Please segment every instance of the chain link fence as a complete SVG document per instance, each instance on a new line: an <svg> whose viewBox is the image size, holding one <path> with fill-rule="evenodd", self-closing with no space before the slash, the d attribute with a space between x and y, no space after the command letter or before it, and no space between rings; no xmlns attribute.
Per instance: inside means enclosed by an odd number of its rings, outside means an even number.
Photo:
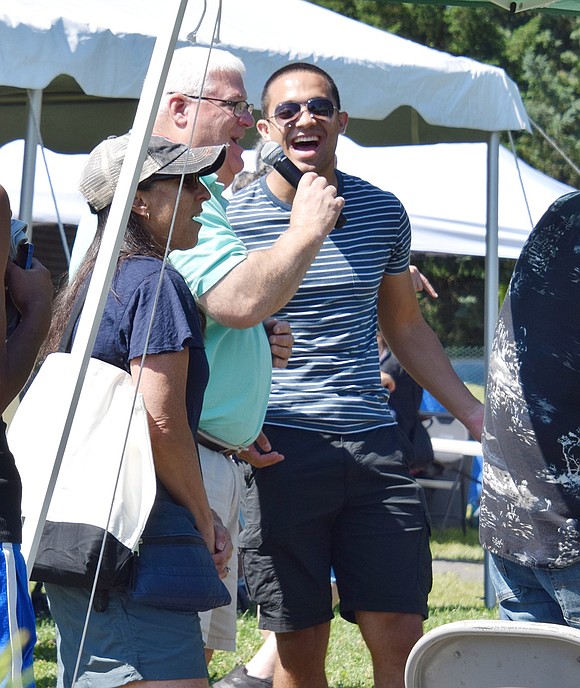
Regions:
<svg viewBox="0 0 580 688"><path fill-rule="evenodd" d="M446 352L457 374L467 384L485 387L485 375L484 350L483 346L455 346L457 347L447 347Z"/></svg>

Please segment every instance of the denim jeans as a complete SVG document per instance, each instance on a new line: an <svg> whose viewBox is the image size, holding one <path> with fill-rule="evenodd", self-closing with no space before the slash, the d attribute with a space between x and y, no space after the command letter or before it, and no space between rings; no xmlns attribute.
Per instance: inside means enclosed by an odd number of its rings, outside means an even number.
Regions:
<svg viewBox="0 0 580 688"><path fill-rule="evenodd" d="M500 618L509 620L551 623L565 625L580 629L580 562L559 569L542 569L525 566L491 553L489 564L489 573L499 601Z"/></svg>

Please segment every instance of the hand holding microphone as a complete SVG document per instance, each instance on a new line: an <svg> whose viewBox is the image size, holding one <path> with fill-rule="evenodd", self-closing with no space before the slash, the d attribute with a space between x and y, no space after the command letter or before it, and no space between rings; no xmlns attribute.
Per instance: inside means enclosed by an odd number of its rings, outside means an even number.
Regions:
<svg viewBox="0 0 580 688"><path fill-rule="evenodd" d="M300 180L304 174L284 153L280 145L272 141L268 141L263 147L260 156L264 163L274 168L293 188L297 189ZM345 224L347 220L341 211L335 223L335 228L342 228Z"/></svg>

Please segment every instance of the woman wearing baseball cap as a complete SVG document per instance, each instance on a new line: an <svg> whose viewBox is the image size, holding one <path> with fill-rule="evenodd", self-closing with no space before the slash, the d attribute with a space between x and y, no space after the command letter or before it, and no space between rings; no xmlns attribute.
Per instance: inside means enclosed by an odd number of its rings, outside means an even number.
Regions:
<svg viewBox="0 0 580 688"><path fill-rule="evenodd" d="M194 439L208 373L201 329L195 302L183 278L168 264L163 265L168 242L171 249L186 249L196 245L199 225L195 219L210 194L198 177L218 170L226 154L223 146L191 149L158 136L152 136L130 214L116 270L94 346L93 356L130 372L136 382L144 352L146 355L139 385L147 407L157 483L157 501L171 501L189 510L211 554L215 553L214 521L204 491ZM176 688L206 688L208 681L198 615L143 605L131 599L126 588L107 591L92 607L76 684L109 688L139 682L160 682ZM44 354L57 349L76 299L81 298L94 265L129 140L129 135L105 140L90 154L79 188L98 218L98 234L73 280L57 297L53 321ZM71 686L90 594L90 590L51 584L46 587L52 613L60 633L59 654L63 672L59 685Z"/></svg>

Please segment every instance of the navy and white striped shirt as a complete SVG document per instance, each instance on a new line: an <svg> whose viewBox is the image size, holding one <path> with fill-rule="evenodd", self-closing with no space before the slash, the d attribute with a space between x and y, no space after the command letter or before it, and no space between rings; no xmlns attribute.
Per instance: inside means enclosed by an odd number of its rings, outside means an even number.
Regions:
<svg viewBox="0 0 580 688"><path fill-rule="evenodd" d="M341 229L334 229L327 238L294 297L275 317L290 321L295 340L292 356L286 370L275 370L266 423L339 434L359 432L395 423L387 406L388 393L381 387L376 339L378 290L384 274L396 274L408 269L411 237L408 215L400 202L393 194L380 190L363 180L337 171L338 191L345 199L344 213L348 223ZM236 233L252 251L270 247L288 226L291 206L273 196L263 178L235 194L228 207L228 218Z"/></svg>

